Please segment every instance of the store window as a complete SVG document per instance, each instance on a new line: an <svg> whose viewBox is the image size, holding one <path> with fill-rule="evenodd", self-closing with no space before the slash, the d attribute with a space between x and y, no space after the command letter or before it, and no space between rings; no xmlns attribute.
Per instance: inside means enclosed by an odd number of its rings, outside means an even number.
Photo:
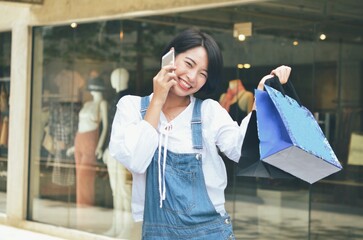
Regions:
<svg viewBox="0 0 363 240"><path fill-rule="evenodd" d="M6 203L7 181L8 144L9 117L9 103L10 81L10 73L11 51L11 32L0 32L0 212L6 212Z"/></svg>
<svg viewBox="0 0 363 240"><path fill-rule="evenodd" d="M130 203L132 178L129 172L107 154L109 131L115 109L115 103L124 94L146 95L152 92L152 78L159 70L161 49L179 31L187 27L195 26L213 35L221 47L224 59L224 76L219 89L213 98L222 103L228 87L241 85L252 94L260 78L282 63L293 68L291 79L303 104L313 112L345 169L311 186L297 178L285 179L246 177L236 176L237 166L224 158L229 177L226 192L226 207L232 218L237 239L251 238L264 239L270 236L281 236L287 239L301 239L339 236L344 239L361 234L363 186L361 160L363 123L362 102L363 82L362 45L358 37L354 37L356 18L343 20L348 23L344 28L335 21L328 22L319 15L315 9L325 10L323 5L307 3L304 9L282 1L250 4L126 20L115 20L58 26L35 27L33 31L34 41L33 64L30 166L30 192L27 217L31 220L119 238L139 239L140 230L131 220ZM231 117L238 121L248 110L241 111L229 105ZM241 25L245 32L244 38L235 33ZM339 8L331 8L335 17L341 16ZM318 39L324 30L327 39ZM343 230L349 224L351 232ZM349 23L355 25L350 31Z"/></svg>
<svg viewBox="0 0 363 240"><path fill-rule="evenodd" d="M112 236L128 238L132 232L133 222L131 218L131 192L132 176L127 170L108 154L108 144L111 125L116 109L115 105L121 96L128 94L145 94L150 92L152 87L150 79L159 65L159 54L155 52L163 42L154 40L161 38L169 39L168 32L174 28L167 27L157 30L156 26L145 26L143 22L125 21L105 21L78 25L34 28L34 62L40 63L33 66L32 105L31 180L28 217L32 220Z"/></svg>

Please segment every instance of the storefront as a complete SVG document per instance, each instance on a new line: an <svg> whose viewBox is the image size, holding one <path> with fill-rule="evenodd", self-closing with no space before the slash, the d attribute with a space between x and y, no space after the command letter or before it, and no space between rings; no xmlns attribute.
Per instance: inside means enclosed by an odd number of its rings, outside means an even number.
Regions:
<svg viewBox="0 0 363 240"><path fill-rule="evenodd" d="M19 6L5 4L11 11L23 11L25 21L14 20L12 27L0 27L0 103L3 107L3 94L11 105L1 109L0 158L0 215L0 222L71 239L101 239L105 237L125 239L139 239L141 225L133 223L130 210L130 196L132 180L130 173L108 155L108 139L117 100L126 89L129 94L146 95L152 91L152 79L160 67L161 52L165 44L180 30L190 27L198 27L214 36L223 51L224 75L219 90L213 98L218 101L227 90L230 80L238 80L248 92L253 92L260 78L280 64L289 65L293 69L291 79L302 102L315 116L344 168L342 171L312 185L297 179L272 179L236 176L237 165L226 161L229 182L226 192L226 207L232 218L237 239L266 239L276 235L278 239L318 239L323 238L346 239L363 237L363 229L360 223L363 217L362 193L363 137L363 32L362 3L358 1L337 1L242 1L207 4L203 1L194 1L187 6L180 1L174 6L164 0L154 5L145 2L138 5L129 1L124 5L110 6L98 6L96 1L87 1L95 5L86 7L74 3L62 4L45 1L42 5ZM93 133L77 140L77 132L85 126L80 113L91 109L98 112L106 110L108 114L92 119L100 127ZM6 118L10 122L9 140L2 144L2 136ZM102 144L102 152L95 158L95 148L88 148L92 145ZM74 151L75 143L85 156L80 164L81 157ZM89 88L91 81L101 87L95 92ZM104 106L94 104L95 97L103 99ZM237 120L241 111L231 111L231 116Z"/></svg>

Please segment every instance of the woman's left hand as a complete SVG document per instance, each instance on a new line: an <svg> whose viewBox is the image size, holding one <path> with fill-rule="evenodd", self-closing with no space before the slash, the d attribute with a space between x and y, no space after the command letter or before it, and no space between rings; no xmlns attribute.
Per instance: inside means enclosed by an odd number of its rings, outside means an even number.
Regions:
<svg viewBox="0 0 363 240"><path fill-rule="evenodd" d="M266 80L275 76L277 76L282 84L284 84L287 82L291 72L291 68L288 66L282 65L271 71L270 75L267 75L262 78L258 86L258 89L263 90L264 88L264 84Z"/></svg>

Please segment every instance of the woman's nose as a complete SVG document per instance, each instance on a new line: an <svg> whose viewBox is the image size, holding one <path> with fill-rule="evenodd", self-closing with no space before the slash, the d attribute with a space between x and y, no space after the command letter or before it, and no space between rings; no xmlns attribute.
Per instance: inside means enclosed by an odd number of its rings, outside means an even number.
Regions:
<svg viewBox="0 0 363 240"><path fill-rule="evenodd" d="M187 74L187 76L190 82L195 82L196 80L197 75L196 71L189 71Z"/></svg>

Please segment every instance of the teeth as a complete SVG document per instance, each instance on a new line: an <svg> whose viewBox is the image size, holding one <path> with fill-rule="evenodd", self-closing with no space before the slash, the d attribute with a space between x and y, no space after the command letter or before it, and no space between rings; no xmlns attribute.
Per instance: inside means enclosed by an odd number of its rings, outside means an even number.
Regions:
<svg viewBox="0 0 363 240"><path fill-rule="evenodd" d="M186 88L191 88L191 87L188 83L183 80L180 81L181 85L182 85Z"/></svg>

